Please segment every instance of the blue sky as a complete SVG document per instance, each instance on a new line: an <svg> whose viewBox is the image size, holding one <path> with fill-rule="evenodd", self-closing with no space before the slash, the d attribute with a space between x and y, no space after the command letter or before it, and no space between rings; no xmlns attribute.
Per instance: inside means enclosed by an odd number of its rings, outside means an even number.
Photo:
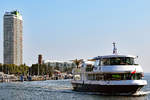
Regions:
<svg viewBox="0 0 150 100"><path fill-rule="evenodd" d="M100 55L111 54L112 52L112 43L114 40L117 44L118 52L121 54L130 54L139 56L139 62L142 66L145 72L150 72L149 61L150 55L149 50L150 52L150 33L150 1L148 0L1 0L0 3L0 62L3 62L3 16L6 11L19 10L23 17L23 56L23 62L29 65L37 62L37 58L38 54L42 54L44 59L68 60L78 58L87 58L96 56Z"/></svg>

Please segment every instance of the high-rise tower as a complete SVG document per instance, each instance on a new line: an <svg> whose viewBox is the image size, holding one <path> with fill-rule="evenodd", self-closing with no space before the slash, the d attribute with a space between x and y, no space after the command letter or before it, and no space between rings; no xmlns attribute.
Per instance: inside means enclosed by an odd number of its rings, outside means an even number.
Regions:
<svg viewBox="0 0 150 100"><path fill-rule="evenodd" d="M3 24L4 24L3 30L4 34L4 64L12 64L21 65L22 63L22 31L23 33L22 29L23 30L22 24L23 20L22 22L22 17L18 11L13 11L11 12L6 12L4 15L4 20Z"/></svg>

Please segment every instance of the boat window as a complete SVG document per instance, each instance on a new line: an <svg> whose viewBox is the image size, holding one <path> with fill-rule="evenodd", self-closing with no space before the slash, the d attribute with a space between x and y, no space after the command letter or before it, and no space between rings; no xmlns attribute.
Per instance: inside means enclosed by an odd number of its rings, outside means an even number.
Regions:
<svg viewBox="0 0 150 100"><path fill-rule="evenodd" d="M100 64L100 60L96 60L95 62L95 66L99 66Z"/></svg>
<svg viewBox="0 0 150 100"><path fill-rule="evenodd" d="M142 79L142 74L140 73L130 74L132 73L122 73L118 74L88 74L87 79L90 80L138 80Z"/></svg>
<svg viewBox="0 0 150 100"><path fill-rule="evenodd" d="M91 65L87 65L86 68L87 73L88 72L93 71L93 68L95 68Z"/></svg>
<svg viewBox="0 0 150 100"><path fill-rule="evenodd" d="M102 74L88 74L87 79L90 80L103 80L104 75Z"/></svg>
<svg viewBox="0 0 150 100"><path fill-rule="evenodd" d="M96 80L102 80L103 79L103 75L101 74L96 74Z"/></svg>
<svg viewBox="0 0 150 100"><path fill-rule="evenodd" d="M133 74L129 73L124 73L126 74L121 73L123 74L105 74L104 76L104 80L138 80L142 78L142 74L138 73Z"/></svg>
<svg viewBox="0 0 150 100"><path fill-rule="evenodd" d="M128 57L114 57L112 58L103 58L102 61L102 65L134 65L134 58Z"/></svg>

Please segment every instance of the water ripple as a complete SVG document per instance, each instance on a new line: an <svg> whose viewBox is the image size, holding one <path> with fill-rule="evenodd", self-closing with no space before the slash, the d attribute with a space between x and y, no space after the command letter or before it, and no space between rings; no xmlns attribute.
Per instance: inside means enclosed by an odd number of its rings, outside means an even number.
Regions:
<svg viewBox="0 0 150 100"><path fill-rule="evenodd" d="M149 84L145 87L142 90L149 95L145 96L136 97L124 96L102 96L98 93L88 92L78 92L72 91L72 87L70 83L70 80L49 80L47 81L42 81L24 82L20 82L4 83L0 83L0 100L149 100L150 98L150 84ZM148 75L144 78L148 80L148 83L150 83L150 77Z"/></svg>

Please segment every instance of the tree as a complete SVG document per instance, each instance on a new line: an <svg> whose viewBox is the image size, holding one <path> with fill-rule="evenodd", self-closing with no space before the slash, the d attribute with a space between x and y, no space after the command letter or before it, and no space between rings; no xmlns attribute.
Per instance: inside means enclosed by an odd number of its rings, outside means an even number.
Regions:
<svg viewBox="0 0 150 100"><path fill-rule="evenodd" d="M79 65L83 60L83 59L78 60L77 59L73 60L73 61L76 65L78 69Z"/></svg>

